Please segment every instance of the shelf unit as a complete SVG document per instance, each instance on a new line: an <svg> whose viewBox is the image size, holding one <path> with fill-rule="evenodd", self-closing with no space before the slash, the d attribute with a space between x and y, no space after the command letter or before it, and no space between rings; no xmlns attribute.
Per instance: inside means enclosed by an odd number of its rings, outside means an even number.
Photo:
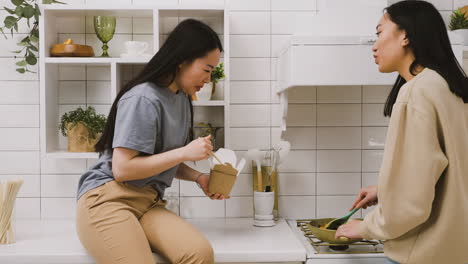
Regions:
<svg viewBox="0 0 468 264"><path fill-rule="evenodd" d="M211 122L214 126L223 128L224 136L221 132L218 136L223 147L229 147L230 130L229 121L230 54L229 49L229 11L223 3L210 5L172 5L146 7L120 6L111 7L107 6L55 6L45 5L41 6L40 29L40 120L40 136L41 156L45 158L64 159L77 159L98 158L98 153L72 153L67 151L67 139L60 134L58 127L60 117L63 113L74 109L79 106L94 106L97 112L107 115L111 105L123 84L127 81L151 59L151 57L130 58L121 58L123 43L128 40L137 40L148 41L150 47L147 53L154 55L169 33L181 20L188 18L200 19L211 26L219 35L223 43L224 52L221 59L224 64L226 78L221 82L213 101L193 101L195 122ZM117 17L117 24L115 36L109 43L111 58L89 57L51 57L49 50L53 44L60 43L65 39L72 38L76 43L90 45L98 56L101 51L101 42L96 38L92 25L93 15L112 15Z"/></svg>

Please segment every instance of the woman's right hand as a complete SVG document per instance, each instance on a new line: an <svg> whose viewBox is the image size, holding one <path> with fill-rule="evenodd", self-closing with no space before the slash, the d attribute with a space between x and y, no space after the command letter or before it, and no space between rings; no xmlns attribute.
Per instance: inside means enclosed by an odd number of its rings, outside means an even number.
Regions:
<svg viewBox="0 0 468 264"><path fill-rule="evenodd" d="M361 189L359 194L357 198L353 204L350 210L354 209L355 208L361 208L366 209L366 208L377 204L378 203L377 192L377 186L375 185L373 186L368 186L364 188Z"/></svg>
<svg viewBox="0 0 468 264"><path fill-rule="evenodd" d="M213 149L213 147L211 143L211 135L210 135L206 137L201 137L192 141L187 145L183 147L183 151L184 161L197 161L207 159L210 155Z"/></svg>

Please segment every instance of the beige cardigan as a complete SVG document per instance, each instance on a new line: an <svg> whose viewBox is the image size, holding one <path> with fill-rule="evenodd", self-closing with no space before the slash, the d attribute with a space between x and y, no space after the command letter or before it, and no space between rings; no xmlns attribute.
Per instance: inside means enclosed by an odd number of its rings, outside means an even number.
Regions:
<svg viewBox="0 0 468 264"><path fill-rule="evenodd" d="M456 96L449 90L447 82L436 71L426 68L401 88L394 106L388 129L383 160L379 176L378 189L378 206L368 214L359 226L359 232L364 238L385 240L384 251L388 257L400 263L417 264L468 264L468 104L464 104L462 99Z"/></svg>

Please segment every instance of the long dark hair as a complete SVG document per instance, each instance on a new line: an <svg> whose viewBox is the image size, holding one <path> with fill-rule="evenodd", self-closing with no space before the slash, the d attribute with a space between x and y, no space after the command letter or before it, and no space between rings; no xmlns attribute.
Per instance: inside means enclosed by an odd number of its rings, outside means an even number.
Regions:
<svg viewBox="0 0 468 264"><path fill-rule="evenodd" d="M453 52L449 39L446 27L441 15L433 5L425 1L413 0L408 0L395 3L385 9L391 20L402 30L404 30L409 41L409 47L413 52L415 56L415 60L410 66L410 73L416 76L416 69L418 65L432 69L441 75L447 82L450 90L457 96L463 99L464 103L468 103L468 80L466 75L456 58ZM400 88L407 82L399 75L387 99L384 110L384 116L390 116Z"/></svg>
<svg viewBox="0 0 468 264"><path fill-rule="evenodd" d="M221 42L216 32L207 25L200 21L192 19L187 19L178 24L168 37L162 46L140 73L123 87L116 97L112 105L103 134L95 146L95 150L101 153L107 150L111 150L114 132L118 101L124 94L137 85L146 82L151 82L155 84L159 87L167 87L175 80L179 65L185 62L191 63L198 58L204 57L209 52L218 48L222 52L223 50ZM191 132L193 129L193 106L189 98L192 116L191 125Z"/></svg>

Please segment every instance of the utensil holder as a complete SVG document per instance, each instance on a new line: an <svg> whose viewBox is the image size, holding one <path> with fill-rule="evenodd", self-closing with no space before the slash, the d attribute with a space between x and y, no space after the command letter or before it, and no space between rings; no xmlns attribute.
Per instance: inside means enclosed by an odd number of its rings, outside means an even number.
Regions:
<svg viewBox="0 0 468 264"><path fill-rule="evenodd" d="M267 227L268 226L274 226L275 224L273 218L273 212L275 193L273 192L254 192L254 225L257 226Z"/></svg>
<svg viewBox="0 0 468 264"><path fill-rule="evenodd" d="M265 189L265 187L268 183L269 182L271 187L270 186L271 192L275 193L274 194L274 200L273 215L276 221L279 217L278 202L278 175L276 171L275 173L271 173L272 166L262 165L261 168L262 175L263 189ZM255 162L252 162L253 190L256 191L258 183L257 178L257 167ZM268 178L270 177L270 172L272 176L268 182Z"/></svg>

